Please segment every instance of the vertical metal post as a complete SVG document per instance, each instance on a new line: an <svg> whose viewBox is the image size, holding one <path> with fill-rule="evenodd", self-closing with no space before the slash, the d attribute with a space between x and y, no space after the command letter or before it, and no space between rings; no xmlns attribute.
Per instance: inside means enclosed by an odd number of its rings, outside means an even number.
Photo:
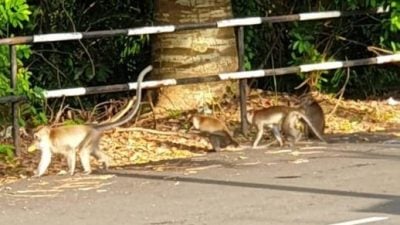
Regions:
<svg viewBox="0 0 400 225"><path fill-rule="evenodd" d="M20 156L20 138L19 133L18 114L19 102L13 102L12 105L12 123L13 127L12 128L12 132L14 144L15 151L14 151L17 156ZM17 86L17 63L16 50L16 46L14 45L10 45L10 51L11 71L11 87L14 91L16 90Z"/></svg>
<svg viewBox="0 0 400 225"><path fill-rule="evenodd" d="M248 126L246 118L247 109L246 106L247 94L246 96L247 79L242 79L239 81L240 99L240 104L241 126L241 130L244 135L247 135L248 130ZM239 67L239 71L244 71L244 53L245 55L244 48L244 28L245 27L241 26L238 29L238 51Z"/></svg>

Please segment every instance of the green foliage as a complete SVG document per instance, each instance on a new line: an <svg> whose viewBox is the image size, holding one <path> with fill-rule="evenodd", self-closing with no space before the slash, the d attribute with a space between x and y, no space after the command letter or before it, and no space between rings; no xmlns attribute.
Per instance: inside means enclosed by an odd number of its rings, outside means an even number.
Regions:
<svg viewBox="0 0 400 225"><path fill-rule="evenodd" d="M8 145L0 144L0 162L4 162L11 163L14 158L14 147L12 145Z"/></svg>
<svg viewBox="0 0 400 225"><path fill-rule="evenodd" d="M398 32L400 29L400 3L399 1L395 1L393 0L390 5L392 10L391 9L390 27L390 31L393 32Z"/></svg>
<svg viewBox="0 0 400 225"><path fill-rule="evenodd" d="M22 29L24 27L23 22L28 21L29 21L29 16L31 12L28 5L27 6L26 0L0 0L0 36L8 36L9 34L9 29L10 25L14 28L18 27Z"/></svg>
<svg viewBox="0 0 400 225"><path fill-rule="evenodd" d="M395 52L396 52L400 51L400 41L399 37L400 27L400 2L398 1L393 0L390 4L391 10L390 14L390 18L382 21L382 27L384 28L381 33L380 39L380 43L382 47L390 49Z"/></svg>
<svg viewBox="0 0 400 225"><path fill-rule="evenodd" d="M36 54L32 57L32 72L36 75L33 82L46 89L55 89L82 86L93 86L128 82L136 79L138 72L150 60L149 39L147 35L139 37L133 37L121 36L110 38L98 38L78 41L64 42L55 42L51 44L40 44L32 46ZM59 32L105 30L143 26L150 21L151 14L149 1L103 0L91 2L72 0L74 1L50 1L45 4L38 5L38 19L43 22L35 28L34 32L50 33ZM70 102L75 99L66 99L71 106L79 105L80 101ZM93 104L101 100L88 98L86 104ZM100 96L91 96L95 99Z"/></svg>
<svg viewBox="0 0 400 225"><path fill-rule="evenodd" d="M394 67L392 68L385 68L378 66L372 66L368 67L363 67L357 70L351 70L351 78L348 85L352 87L358 87L356 88L351 88L346 90L350 96L366 97L371 96L378 96L383 94L391 90L398 90L398 85L399 81L398 74L398 69Z"/></svg>
<svg viewBox="0 0 400 225"><path fill-rule="evenodd" d="M290 55L287 50L288 41L287 36L287 24L283 23L277 23L273 24L265 24L254 26L246 26L244 29L245 55L244 61L246 70L251 70L263 68L275 68L287 66L287 63L290 59ZM278 1L264 0L260 1L256 0L233 0L232 3L235 17L270 16L285 14L283 13L288 10L286 2L282 1ZM293 77L283 76L278 77L270 77L259 79L257 79L257 86L260 88L272 90L293 90Z"/></svg>
<svg viewBox="0 0 400 225"><path fill-rule="evenodd" d="M20 124L25 126L27 119L35 125L42 124L47 122L46 116L43 111L42 88L47 90L80 86L93 86L125 82L135 80L139 71L149 60L149 36L136 37L129 37L123 35L116 37L91 39L79 41L46 43L29 46L18 46L17 50L18 62L18 87L15 93L10 89L10 71L9 50L8 46L0 46L0 96L15 94L28 96L29 104L20 105ZM24 0L0 0L1 10L6 10L8 13L0 13L0 26L2 37L30 35L40 33L46 33L101 30L105 30L143 26L150 23L152 15L151 10L152 6L151 1L115 0L103 0L92 2L74 0L70 1L49 1L45 2L31 1L29 7ZM86 97L83 101L78 98L68 98L66 103L73 107L78 105L85 106L101 101L101 95ZM8 122L10 110L8 105L0 106L0 123ZM24 63L29 63L29 71L23 67ZM57 103L52 105L57 107Z"/></svg>
<svg viewBox="0 0 400 225"><path fill-rule="evenodd" d="M0 96L17 95L27 96L28 102L23 103L20 108L19 117L19 121L22 126L24 126L27 120L39 121L43 122L43 114L35 108L35 104L41 103L42 99L43 99L42 90L31 87L30 79L33 74L24 67L23 62L31 57L31 50L29 46L25 45L20 45L16 46L17 62L17 87L15 91L11 89L10 84L10 47L2 44L0 47ZM0 37L8 37L13 35L13 33L25 28L25 26L29 26L29 16L31 12L25 0L0 0ZM9 122L10 114L9 106L5 105L0 105L0 116L1 114L0 125Z"/></svg>
<svg viewBox="0 0 400 225"><path fill-rule="evenodd" d="M170 118L177 119L182 118L183 112L180 110L167 110L168 117Z"/></svg>
<svg viewBox="0 0 400 225"><path fill-rule="evenodd" d="M318 34L313 32L319 30L312 24L308 24L299 26L299 23L294 23L294 27L292 29L289 33L289 37L291 37L292 42L289 47L292 51L291 55L293 60L290 64L301 64L299 63L306 64L316 62L322 62L324 59L323 55L319 52L315 44L315 38Z"/></svg>
<svg viewBox="0 0 400 225"><path fill-rule="evenodd" d="M253 16L275 16L289 14L335 10L345 11L374 9L380 6L390 5L391 9L390 13L382 14L373 14L366 16L354 16L320 20L282 23L275 23L271 25L254 26L250 28L246 27L245 41L246 51L246 69L268 68L285 67L291 65L311 64L332 61L341 61L365 58L386 54L388 50L396 51L400 49L399 31L400 27L400 4L398 0L387 1L383 0L370 0L364 1L354 0L338 1L305 1L297 0L293 1L255 0L232 0L236 17ZM376 66L355 67L351 68L351 75L346 92L363 96L370 94L380 94L387 85L400 85L400 79L389 65ZM281 91L293 91L293 87L299 85L305 78L312 78L307 82L312 88L328 92L338 91L342 86L345 80L346 74L343 70L331 70L308 73L297 76L284 76L276 78L276 88ZM272 89L275 80L267 78L257 85L265 89ZM384 50L375 52L370 51L369 46L373 46ZM364 89L360 92L360 88Z"/></svg>
<svg viewBox="0 0 400 225"><path fill-rule="evenodd" d="M68 125L72 125L83 124L87 121L79 120L81 119L77 119L73 120L67 120L63 121L63 124Z"/></svg>
<svg viewBox="0 0 400 225"><path fill-rule="evenodd" d="M246 70L250 70L254 68L254 65L259 65L263 63L263 58L259 56L267 54L266 49L264 48L259 48L257 45L266 41L266 36L260 35L268 31L268 25L261 25L259 26L248 26L244 28L244 37L246 45L245 52L245 62L244 62ZM236 0L237 1L232 1L235 17L265 16L263 6L256 1Z"/></svg>
<svg viewBox="0 0 400 225"><path fill-rule="evenodd" d="M300 26L299 23L295 23L292 29L289 33L289 37L291 37L292 41L288 48L292 50L291 55L292 59L289 63L295 65L318 63L328 61L324 58L324 54L319 51L315 43L316 42L315 37L318 37L318 33L319 29L312 23L305 23ZM327 80L320 76L327 73L326 71L315 71L315 72L304 74L300 74L301 79L311 78L308 83L312 89L316 89L321 90L322 86L322 82L327 81Z"/></svg>

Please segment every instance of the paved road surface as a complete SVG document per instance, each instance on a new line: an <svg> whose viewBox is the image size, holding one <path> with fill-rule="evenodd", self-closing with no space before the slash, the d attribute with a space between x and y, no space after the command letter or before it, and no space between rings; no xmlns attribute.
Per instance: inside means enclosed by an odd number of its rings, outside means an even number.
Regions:
<svg viewBox="0 0 400 225"><path fill-rule="evenodd" d="M127 168L111 171L113 175L102 174L87 176L47 176L40 179L26 179L6 187L0 187L0 225L27 224L34 225L53 224L74 224L97 225L105 224L188 225L251 224L296 225L361 224L400 225L400 146L392 144L336 144L320 145L320 147L304 148L297 152L283 151L277 148L267 150L263 149L231 152L225 151L191 159L163 162L152 165L152 169L140 167Z"/></svg>

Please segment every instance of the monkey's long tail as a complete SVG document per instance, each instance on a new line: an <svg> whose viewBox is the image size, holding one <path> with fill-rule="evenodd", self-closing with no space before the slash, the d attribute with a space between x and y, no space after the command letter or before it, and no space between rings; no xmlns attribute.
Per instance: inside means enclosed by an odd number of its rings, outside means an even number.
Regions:
<svg viewBox="0 0 400 225"><path fill-rule="evenodd" d="M302 113L298 112L296 112L307 124L311 129L316 136L323 142L327 143L327 142L322 136L316 129L312 124L308 118L307 117L307 116Z"/></svg>
<svg viewBox="0 0 400 225"><path fill-rule="evenodd" d="M138 111L141 100L142 94L141 95L142 86L142 82L145 76L153 69L152 65L150 65L141 71L138 77L137 81L136 96L137 98L135 103L131 110L123 117L116 121L109 123L97 125L95 126L98 130L102 131L110 129L119 126L128 122L132 119L137 112Z"/></svg>

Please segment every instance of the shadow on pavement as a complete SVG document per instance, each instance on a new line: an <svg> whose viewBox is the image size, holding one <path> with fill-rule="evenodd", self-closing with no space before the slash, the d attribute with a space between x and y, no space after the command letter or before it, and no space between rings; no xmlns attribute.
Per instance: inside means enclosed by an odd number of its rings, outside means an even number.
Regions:
<svg viewBox="0 0 400 225"><path fill-rule="evenodd" d="M396 215L400 215L400 199L394 199L381 204L378 204L374 206L363 210L358 210L361 212L383 213Z"/></svg>
<svg viewBox="0 0 400 225"><path fill-rule="evenodd" d="M382 194L377 193L357 192L345 191L337 190L323 189L304 187L300 187L283 185L279 185L258 183L254 183L235 181L226 181L203 178L186 177L176 176L170 176L150 174L143 174L133 173L130 171L108 171L112 174L121 177L128 177L132 178L145 179L167 181L177 181L182 182L204 184L231 186L259 189L264 189L282 191L298 192L307 193L326 195L332 195L348 197L366 198L375 199L385 199L389 200L400 199L400 195Z"/></svg>

